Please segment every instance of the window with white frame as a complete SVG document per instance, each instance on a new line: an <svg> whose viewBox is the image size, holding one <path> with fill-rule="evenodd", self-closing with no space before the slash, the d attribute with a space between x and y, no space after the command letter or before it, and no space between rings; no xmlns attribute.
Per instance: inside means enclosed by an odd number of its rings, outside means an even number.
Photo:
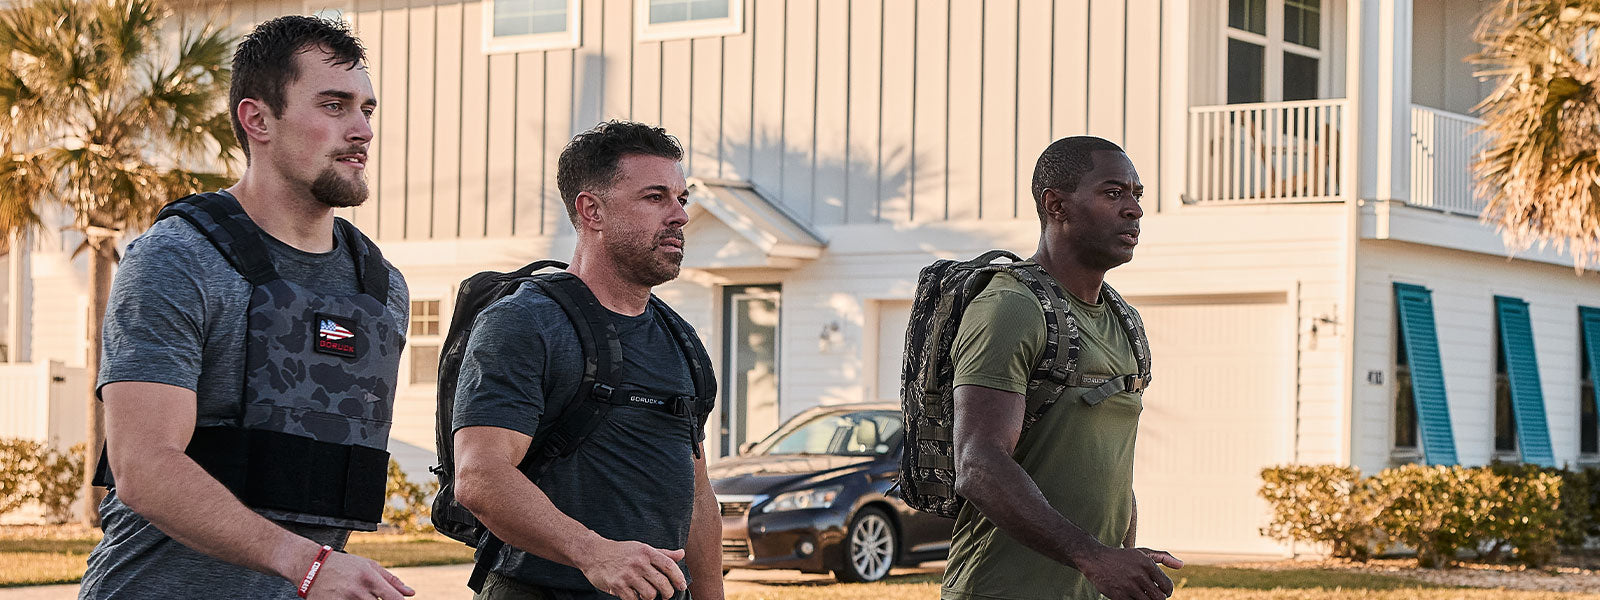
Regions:
<svg viewBox="0 0 1600 600"><path fill-rule="evenodd" d="M743 0L637 0L635 21L637 25L637 38L642 41L733 35L743 33Z"/></svg>
<svg viewBox="0 0 1600 600"><path fill-rule="evenodd" d="M1227 4L1225 65L1226 69L1226 97L1229 104L1317 99L1326 94L1325 30L1327 25L1322 0L1229 0Z"/></svg>
<svg viewBox="0 0 1600 600"><path fill-rule="evenodd" d="M1393 447L1397 454L1411 454L1419 451L1420 427L1413 389L1412 375L1405 344L1405 338L1399 326L1399 317L1397 313L1395 332L1394 391L1394 426Z"/></svg>
<svg viewBox="0 0 1600 600"><path fill-rule="evenodd" d="M443 330L442 329L441 300L412 300L410 304L411 310L408 334L408 347L410 355L410 382L414 384L436 384Z"/></svg>
<svg viewBox="0 0 1600 600"><path fill-rule="evenodd" d="M581 0L485 0L483 19L483 35L485 51L491 53L578 47L581 43Z"/></svg>

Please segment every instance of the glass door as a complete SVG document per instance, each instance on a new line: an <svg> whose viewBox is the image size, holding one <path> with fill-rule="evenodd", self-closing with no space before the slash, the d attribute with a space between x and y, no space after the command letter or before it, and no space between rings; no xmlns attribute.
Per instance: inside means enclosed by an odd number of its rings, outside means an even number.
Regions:
<svg viewBox="0 0 1600 600"><path fill-rule="evenodd" d="M778 392L781 286L777 284L724 287L723 303L724 325L723 354L724 382L721 403L720 444L722 456L735 456L743 444L761 439L779 425L779 397Z"/></svg>

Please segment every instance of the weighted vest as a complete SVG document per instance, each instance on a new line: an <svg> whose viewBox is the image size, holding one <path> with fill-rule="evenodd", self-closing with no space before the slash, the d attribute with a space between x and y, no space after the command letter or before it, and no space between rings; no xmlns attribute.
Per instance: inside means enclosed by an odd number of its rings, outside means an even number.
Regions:
<svg viewBox="0 0 1600 600"><path fill-rule="evenodd" d="M253 287L247 309L246 362L241 402L230 424L197 427L186 453L249 507L315 515L375 526L382 519L389 458L387 447L402 344L401 325L387 308L391 272L375 245L346 220L335 219L354 263L360 291L352 295L324 294L278 276L262 233L232 197L217 192L187 196L164 207L156 219L175 217L188 221L212 242L221 254ZM110 485L109 465L103 453L97 483Z"/></svg>

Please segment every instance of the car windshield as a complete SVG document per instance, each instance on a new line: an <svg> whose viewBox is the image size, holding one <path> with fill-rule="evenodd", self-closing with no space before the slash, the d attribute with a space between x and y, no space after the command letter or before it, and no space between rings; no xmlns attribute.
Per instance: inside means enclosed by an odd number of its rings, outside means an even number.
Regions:
<svg viewBox="0 0 1600 600"><path fill-rule="evenodd" d="M902 433L901 413L893 410L868 410L844 413L822 413L795 427L789 428L764 441L757 453L767 455L802 455L877 456L887 454L898 443Z"/></svg>

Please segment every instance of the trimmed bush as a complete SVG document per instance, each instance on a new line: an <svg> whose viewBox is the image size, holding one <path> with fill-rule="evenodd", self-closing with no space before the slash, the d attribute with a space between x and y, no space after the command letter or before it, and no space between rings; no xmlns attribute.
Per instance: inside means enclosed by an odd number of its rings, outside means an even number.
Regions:
<svg viewBox="0 0 1600 600"><path fill-rule="evenodd" d="M1291 465L1263 469L1261 474L1264 484L1259 493L1273 508L1273 520L1260 530L1263 535L1279 541L1295 541L1321 545L1327 548L1332 556L1362 561L1367 561L1377 532L1373 522L1379 507L1374 500L1370 489L1356 468L1327 465L1308 466Z"/></svg>
<svg viewBox="0 0 1600 600"><path fill-rule="evenodd" d="M432 481L422 484L411 482L397 462L391 459L388 468L387 497L382 519L384 524L394 527L405 533L428 533L434 530L431 520L431 498L437 492L438 482Z"/></svg>
<svg viewBox="0 0 1600 600"><path fill-rule="evenodd" d="M43 510L47 520L58 523L71 519L71 508L78 496L84 467L82 443L63 453L43 443L25 439L0 439L0 514L12 512L29 503L37 503Z"/></svg>

